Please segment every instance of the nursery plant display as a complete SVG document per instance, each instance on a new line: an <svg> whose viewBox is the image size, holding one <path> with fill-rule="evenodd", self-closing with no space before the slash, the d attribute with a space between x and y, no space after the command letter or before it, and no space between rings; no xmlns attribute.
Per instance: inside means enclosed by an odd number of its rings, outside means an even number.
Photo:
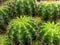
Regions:
<svg viewBox="0 0 60 45"><path fill-rule="evenodd" d="M51 23L49 22L42 24L42 26L40 26L39 36L40 42L40 44L45 45L60 45L60 25L58 24L54 24L54 22Z"/></svg>
<svg viewBox="0 0 60 45"><path fill-rule="evenodd" d="M24 44L25 45L32 44L32 41L35 40L36 40L37 32L38 28L36 24L30 17L22 16L19 18L13 19L10 23L8 27L8 31L9 29L8 34L8 35L10 38L15 44L15 45Z"/></svg>

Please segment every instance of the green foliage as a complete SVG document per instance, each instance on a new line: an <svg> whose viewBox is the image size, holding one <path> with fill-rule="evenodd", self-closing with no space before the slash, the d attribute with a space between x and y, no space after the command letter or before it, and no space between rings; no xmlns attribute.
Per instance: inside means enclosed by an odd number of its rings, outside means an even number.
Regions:
<svg viewBox="0 0 60 45"><path fill-rule="evenodd" d="M4 35L0 35L0 45L10 45L10 43L8 37Z"/></svg>
<svg viewBox="0 0 60 45"><path fill-rule="evenodd" d="M45 45L43 44L50 45L60 45L60 25L58 24L54 24L54 22L51 23L49 22L42 24L42 26L40 26L39 36L40 42L40 44Z"/></svg>
<svg viewBox="0 0 60 45"><path fill-rule="evenodd" d="M9 29L8 34L10 38L15 44L16 45L21 44L28 45L26 44L31 44L34 39L35 41L37 34L37 28L38 30L37 26L33 20L29 17L24 16L23 18L22 16L19 18L13 19L10 23L8 27L8 31Z"/></svg>

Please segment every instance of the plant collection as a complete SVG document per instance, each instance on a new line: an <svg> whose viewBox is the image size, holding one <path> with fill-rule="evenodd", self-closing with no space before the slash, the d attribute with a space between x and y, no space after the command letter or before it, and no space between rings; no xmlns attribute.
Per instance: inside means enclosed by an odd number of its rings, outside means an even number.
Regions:
<svg viewBox="0 0 60 45"><path fill-rule="evenodd" d="M0 45L60 45L60 22L59 24L60 16L60 3L58 2L53 2L55 1L52 2L42 1L38 3L37 2L36 0L12 0L14 1L10 0L11 1L8 1L4 4L2 8L0 8L0 33L2 32L6 32L4 33L5 35L0 34L0 38L1 40L0 41Z"/></svg>

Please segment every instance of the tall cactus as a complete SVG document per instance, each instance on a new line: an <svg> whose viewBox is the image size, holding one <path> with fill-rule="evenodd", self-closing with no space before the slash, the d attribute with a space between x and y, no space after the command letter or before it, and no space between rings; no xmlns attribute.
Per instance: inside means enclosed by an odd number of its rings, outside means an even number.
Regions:
<svg viewBox="0 0 60 45"><path fill-rule="evenodd" d="M38 28L37 27L37 26L33 20L29 17L24 16L23 18L22 16L19 18L13 19L10 23L8 27L8 31L9 29L8 33L10 38L15 44L16 45L22 44L26 45L30 43L34 40L36 39L37 33L36 33Z"/></svg>
<svg viewBox="0 0 60 45"><path fill-rule="evenodd" d="M42 26L40 26L40 30L39 34L40 44L45 45L60 45L60 25L58 24L54 24L54 22L51 23L49 22L42 24Z"/></svg>

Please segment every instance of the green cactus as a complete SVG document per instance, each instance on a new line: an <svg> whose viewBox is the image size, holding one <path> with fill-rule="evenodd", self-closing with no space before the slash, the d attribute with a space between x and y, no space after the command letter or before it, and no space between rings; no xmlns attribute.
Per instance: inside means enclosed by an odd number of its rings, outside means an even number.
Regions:
<svg viewBox="0 0 60 45"><path fill-rule="evenodd" d="M31 7L31 15L34 16L37 14L37 5L36 0L29 0L29 3Z"/></svg>
<svg viewBox="0 0 60 45"><path fill-rule="evenodd" d="M40 44L45 45L60 45L60 25L58 24L54 24L54 22L51 23L49 22L42 24L42 26L40 26L39 36L40 42Z"/></svg>
<svg viewBox="0 0 60 45"><path fill-rule="evenodd" d="M34 40L36 39L37 33L36 33L38 28L37 27L37 26L33 20L29 17L24 16L24 17L21 16L20 18L14 19L11 21L8 27L8 31L9 29L8 34L10 38L15 44L16 45L20 44L18 43L22 44L27 45L27 42L29 44L30 43Z"/></svg>
<svg viewBox="0 0 60 45"><path fill-rule="evenodd" d="M11 5L14 4L12 1L7 3L0 9L0 29L2 30L6 30L6 28L11 19L15 18L16 16L15 15L15 11L14 13L15 9L12 7L15 7Z"/></svg>
<svg viewBox="0 0 60 45"><path fill-rule="evenodd" d="M0 35L0 45L10 45L10 43L8 37L4 35Z"/></svg>
<svg viewBox="0 0 60 45"><path fill-rule="evenodd" d="M45 12L45 3L41 3L39 4L38 5L38 16L42 16L41 17L45 14L42 12Z"/></svg>
<svg viewBox="0 0 60 45"><path fill-rule="evenodd" d="M59 9L58 4L54 3L52 4L53 12L53 16L52 16L55 23L57 20L59 15L59 11L60 7Z"/></svg>
<svg viewBox="0 0 60 45"><path fill-rule="evenodd" d="M54 2L56 3L52 2L54 3L50 2L52 3L42 2L39 4L38 5L38 16L42 17L43 20L48 21L48 20L56 22L57 18L58 20L59 12L59 8L60 10L59 5L60 3L58 3Z"/></svg>
<svg viewBox="0 0 60 45"><path fill-rule="evenodd" d="M35 5L35 0L13 0L15 1L9 0L11 1L6 2L3 7L4 8L0 9L0 13L2 13L0 15L3 15L3 19L4 23L3 21L4 24L8 24L8 23L10 20L15 18L16 17L20 17L20 15L32 15L32 13L36 13L34 11L36 6ZM2 23L1 25L3 25Z"/></svg>
<svg viewBox="0 0 60 45"><path fill-rule="evenodd" d="M31 7L29 1L30 0L24 0L23 2L24 10L24 14L27 15L31 15L32 14Z"/></svg>
<svg viewBox="0 0 60 45"><path fill-rule="evenodd" d="M20 18L20 15L23 15L24 13L23 6L24 8L23 4L23 0L15 0L17 1L13 3L15 3L14 7L16 7L16 12Z"/></svg>
<svg viewBox="0 0 60 45"><path fill-rule="evenodd" d="M3 12L4 11L0 10L0 29L7 30L5 29L7 22L5 21L8 21L4 19L8 19L3 17L6 16Z"/></svg>
<svg viewBox="0 0 60 45"><path fill-rule="evenodd" d="M33 13L36 13L36 6L38 6L36 5L36 1L35 0L17 0L16 3L17 6L16 7L17 7L17 11L20 13L20 15L25 14L25 15L33 15ZM22 12L20 13L20 12ZM21 13L23 13L21 14Z"/></svg>

